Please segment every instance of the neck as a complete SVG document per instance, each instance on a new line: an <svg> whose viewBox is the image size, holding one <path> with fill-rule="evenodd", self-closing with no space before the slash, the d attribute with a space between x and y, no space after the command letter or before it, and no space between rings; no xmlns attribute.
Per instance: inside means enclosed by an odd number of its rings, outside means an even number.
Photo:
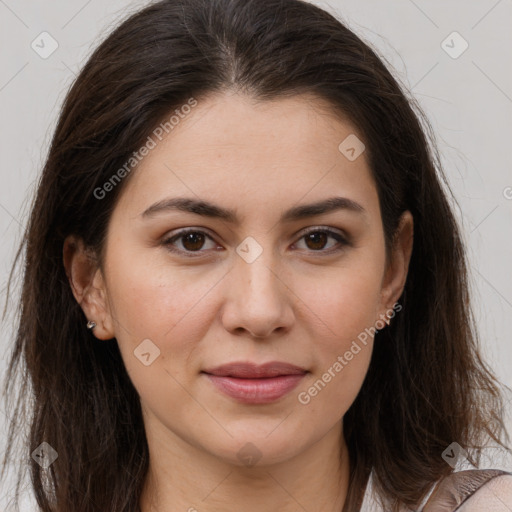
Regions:
<svg viewBox="0 0 512 512"><path fill-rule="evenodd" d="M342 433L342 425L339 421L325 436L290 460L263 466L246 467L223 461L169 433L147 432L150 455L150 463L140 502L140 512L184 511L189 512L223 512L227 510L243 510L247 512L295 512L299 510L321 510L327 512L339 512L343 509L348 490L349 478L349 455Z"/></svg>

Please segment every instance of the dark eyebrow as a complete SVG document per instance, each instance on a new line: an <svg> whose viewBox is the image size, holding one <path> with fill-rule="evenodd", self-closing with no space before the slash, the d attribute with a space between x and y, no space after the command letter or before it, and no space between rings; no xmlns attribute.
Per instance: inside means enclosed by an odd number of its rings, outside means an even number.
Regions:
<svg viewBox="0 0 512 512"><path fill-rule="evenodd" d="M234 210L224 208L203 200L199 200L191 198L171 198L162 200L152 205L140 215L144 218L149 218L162 213L177 210L213 218L217 218L236 225L239 221ZM314 203L296 206L288 210L281 215L280 222L288 222L328 213L342 209L365 215L366 211L360 204L350 199L342 197L333 197Z"/></svg>

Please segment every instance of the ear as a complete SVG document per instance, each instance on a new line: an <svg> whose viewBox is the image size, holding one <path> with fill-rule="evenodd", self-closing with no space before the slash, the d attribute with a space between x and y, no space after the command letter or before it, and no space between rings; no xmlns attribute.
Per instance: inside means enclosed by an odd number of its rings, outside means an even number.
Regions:
<svg viewBox="0 0 512 512"><path fill-rule="evenodd" d="M98 338L104 340L111 339L115 336L112 319L108 305L107 293L104 279L94 254L84 246L83 240L71 235L63 242L63 261L66 272L74 297L83 310L86 317L97 324L92 332Z"/></svg>
<svg viewBox="0 0 512 512"><path fill-rule="evenodd" d="M381 296L381 307L384 308L383 315L391 309L401 295L405 285L413 246L414 230L414 223L412 214L407 210L401 216L393 240L390 258L385 273L382 283Z"/></svg>

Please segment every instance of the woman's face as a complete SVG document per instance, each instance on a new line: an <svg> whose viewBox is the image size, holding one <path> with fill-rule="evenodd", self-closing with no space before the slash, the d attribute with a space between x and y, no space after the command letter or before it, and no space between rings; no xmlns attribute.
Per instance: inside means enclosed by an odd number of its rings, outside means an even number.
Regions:
<svg viewBox="0 0 512 512"><path fill-rule="evenodd" d="M140 396L147 431L239 465L253 461L262 464L288 460L306 449L338 425L357 395L369 366L375 327L382 329L384 315L391 310L403 289L410 253L411 230L404 229L405 237L387 268L382 223L377 192L357 130L322 110L319 100L303 96L258 103L246 96L222 94L200 102L144 157L123 191L109 223L103 272L96 272L94 283L103 293L84 303L87 317L98 324L93 333L100 339L116 338L129 375ZM213 378L207 372L227 363L252 363L256 366L271 362L287 363L301 370L274 367L275 373L258 377L239 367ZM189 203L206 202L212 207L195 207L195 212L174 208L168 201L187 198ZM337 207L303 208L310 205L341 198ZM196 234L178 236L186 227ZM218 214L229 210L232 219Z"/></svg>

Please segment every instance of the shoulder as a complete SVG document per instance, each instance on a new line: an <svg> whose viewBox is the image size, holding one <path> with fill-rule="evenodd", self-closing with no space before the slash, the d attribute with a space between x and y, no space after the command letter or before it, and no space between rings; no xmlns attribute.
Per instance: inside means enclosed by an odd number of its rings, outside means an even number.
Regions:
<svg viewBox="0 0 512 512"><path fill-rule="evenodd" d="M490 480L474 493L460 508L460 512L480 512L484 510L490 512L510 512L512 509L512 474L504 475L495 477Z"/></svg>
<svg viewBox="0 0 512 512"><path fill-rule="evenodd" d="M512 474L501 470L469 470L453 473L439 482L421 512L450 512L454 511L461 512L480 512L484 510L490 512L510 512L512 508Z"/></svg>

